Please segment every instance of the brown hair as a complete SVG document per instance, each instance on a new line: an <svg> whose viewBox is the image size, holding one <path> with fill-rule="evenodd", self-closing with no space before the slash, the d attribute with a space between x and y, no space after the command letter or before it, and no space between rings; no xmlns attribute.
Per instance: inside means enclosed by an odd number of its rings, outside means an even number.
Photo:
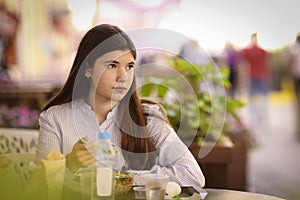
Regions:
<svg viewBox="0 0 300 200"><path fill-rule="evenodd" d="M49 101L43 110L47 110L50 106L59 105L69 102L76 99L85 98L88 94L90 86L89 81L85 76L86 67L94 65L95 60L104 54L116 50L130 50L135 60L136 58L136 50L134 44L126 33L116 26L107 24L103 24L94 27L86 33L79 45L79 47L72 67L66 82L62 88L54 98ZM148 135L148 131L146 130L147 120L143 114L141 101L136 90L135 77L133 83L129 91L121 101L118 107L117 122L121 131L121 147L124 156L129 166L128 167L132 169L149 169L154 164L154 160L149 158L150 154L156 150L148 137L143 137ZM134 153L141 153L142 157L139 159L134 159ZM145 127L141 129L136 127ZM128 117L128 112L131 117ZM132 121L128 121L129 118Z"/></svg>

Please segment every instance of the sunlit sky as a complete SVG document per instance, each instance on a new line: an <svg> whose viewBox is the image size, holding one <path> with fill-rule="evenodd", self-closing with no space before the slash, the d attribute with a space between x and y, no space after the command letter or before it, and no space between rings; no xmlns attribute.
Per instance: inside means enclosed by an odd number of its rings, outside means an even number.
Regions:
<svg viewBox="0 0 300 200"><path fill-rule="evenodd" d="M157 26L161 28L172 30L189 37L198 41L202 48L209 50L222 49L227 41L230 41L238 47L245 47L249 42L250 36L253 32L257 32L260 45L267 49L276 49L290 44L294 42L296 35L300 30L300 12L299 8L300 0L163 0L152 0L150 5L143 3L147 1L131 0L124 1L118 0L111 1L109 0L99 0L100 4L99 15L101 15L101 19L111 20L119 25L130 26L130 28L143 28L140 26ZM84 1L78 0L67 0L72 10L77 13L78 18L73 17L75 22L84 22L83 27L89 24L95 9L95 0ZM151 12L138 11L130 10L130 6L126 8L126 4L131 5L131 8L141 6L152 8ZM158 8L153 8L153 5L162 5L164 1L168 3L164 10L159 11ZM81 13L83 7L86 12ZM134 15L134 17L129 16Z"/></svg>
<svg viewBox="0 0 300 200"><path fill-rule="evenodd" d="M213 0L183 0L180 7L174 12L160 22L160 27L177 31L199 41L199 44L205 49L219 49L223 47L226 41L231 41L240 48L248 44L251 33L257 32L259 37L259 41L262 46L268 49L274 49L282 47L293 42L297 33L300 32L300 12L299 8L300 2L296 0Z"/></svg>

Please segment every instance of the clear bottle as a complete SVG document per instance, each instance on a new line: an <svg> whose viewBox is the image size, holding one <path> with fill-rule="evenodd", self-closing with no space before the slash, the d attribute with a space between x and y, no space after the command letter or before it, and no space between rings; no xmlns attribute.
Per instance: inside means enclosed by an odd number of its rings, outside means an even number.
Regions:
<svg viewBox="0 0 300 200"><path fill-rule="evenodd" d="M112 144L110 140L110 133L106 132L100 132L99 137L97 141L97 147L98 149L96 157L96 162L93 168L92 189L92 200L113 200L114 198L114 169L116 162L116 157L114 149Z"/></svg>

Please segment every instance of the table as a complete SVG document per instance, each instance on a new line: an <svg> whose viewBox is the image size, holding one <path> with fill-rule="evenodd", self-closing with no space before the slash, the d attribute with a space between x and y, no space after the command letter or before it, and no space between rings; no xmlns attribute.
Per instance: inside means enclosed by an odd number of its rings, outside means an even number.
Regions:
<svg viewBox="0 0 300 200"><path fill-rule="evenodd" d="M205 189L207 192L208 193L204 200L283 200L282 198L261 194L256 193L239 191L235 190L219 189L207 188L209 189ZM116 200L134 200L135 198L132 190L127 194L117 198ZM192 194L188 192L188 188L184 188L184 193L189 193L190 196ZM186 199L188 198L184 198L182 199ZM187 195L182 195L185 196Z"/></svg>
<svg viewBox="0 0 300 200"><path fill-rule="evenodd" d="M266 195L255 193L249 192L245 192L233 190L218 189L214 189L208 188L209 189L205 189L208 193L205 199L206 200L248 200L283 200L282 198Z"/></svg>
<svg viewBox="0 0 300 200"><path fill-rule="evenodd" d="M72 180L63 182L64 178L62 175L64 171L64 168L56 168L50 173L47 171L48 182L39 176L44 172L39 173L38 176L33 174L29 175L27 167L28 167L29 162L33 160L35 156L30 153L26 153L31 157L25 160L24 161L26 154L18 154L20 157L11 159L15 163L19 163L17 166L7 162L7 158L4 158L0 164L0 193L1 199L17 199L12 197L19 196L22 192L31 198L20 198L23 199L35 199L37 200L48 199L47 196L58 196L56 199L67 200L83 200L81 194L82 188L77 176ZM206 196L204 200L278 200L282 200L282 198L256 193L233 190L209 188L204 188ZM133 188L127 194L123 194L115 197L115 200L134 200L135 198ZM181 197L187 197L192 196L196 191L191 187L182 187ZM24 190L24 186L16 183L26 183L26 178L23 177L30 177L31 185L28 190ZM64 166L64 160L59 160L60 165ZM51 161L47 166L54 166ZM53 176L53 172L59 173ZM48 187L48 191L44 190ZM25 167L26 169L20 169ZM10 174L6 172L12 172ZM182 198L187 199L189 198Z"/></svg>

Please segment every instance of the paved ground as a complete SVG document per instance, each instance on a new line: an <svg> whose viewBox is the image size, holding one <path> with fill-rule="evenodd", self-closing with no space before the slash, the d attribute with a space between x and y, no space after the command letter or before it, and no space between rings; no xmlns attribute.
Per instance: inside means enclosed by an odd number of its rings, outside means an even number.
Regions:
<svg viewBox="0 0 300 200"><path fill-rule="evenodd" d="M259 124L252 124L253 133L257 141L257 146L250 151L249 158L249 190L255 192L271 195L291 200L296 200L300 199L300 142L296 140L295 131L295 108L293 99L288 97L286 94L274 94L269 97L268 105L267 120L263 121ZM249 106L244 108L242 116L251 123L250 111Z"/></svg>

